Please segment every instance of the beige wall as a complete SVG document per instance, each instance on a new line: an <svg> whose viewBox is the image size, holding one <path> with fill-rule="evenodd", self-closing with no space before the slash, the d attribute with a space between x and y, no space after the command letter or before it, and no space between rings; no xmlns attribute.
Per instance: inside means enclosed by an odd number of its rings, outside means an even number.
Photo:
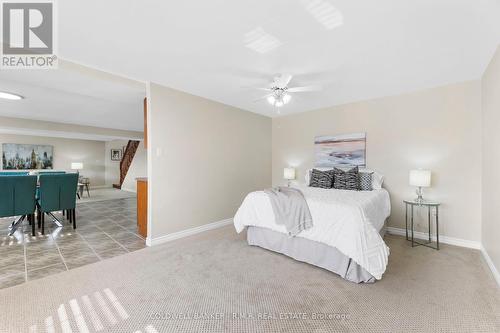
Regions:
<svg viewBox="0 0 500 333"><path fill-rule="evenodd" d="M500 86L500 48L499 46L494 57L486 70L482 80L483 141L483 147L482 154L483 158L482 169L482 243L497 269L500 270L500 217L499 213L500 197Z"/></svg>
<svg viewBox="0 0 500 333"><path fill-rule="evenodd" d="M425 198L440 200L443 204L440 214L440 234L467 240L481 241L481 183L480 179L481 165L481 87L480 81L473 81L396 96L361 102L276 118L272 121L273 184L283 184L282 175L284 167L290 165L298 168L298 180L303 182L304 170L313 167L314 151L313 141L315 136L357 132L367 132L367 166L378 171L386 176L385 186L391 195L392 212L389 225L395 227L404 228L404 214L403 199L415 197L414 189L408 185L408 174L410 169L419 168L427 168L433 171L432 188L425 191ZM425 225L422 220L416 229L421 229Z"/></svg>
<svg viewBox="0 0 500 333"><path fill-rule="evenodd" d="M130 166L126 177L122 185L122 189L127 191L136 192L136 178L141 177L147 177L147 151L144 147L142 140ZM111 149L122 149L128 144L128 140L114 140L112 141L106 142L105 157L106 170L105 174L106 180L106 185L110 187L114 184L118 184L120 179L120 161L111 161Z"/></svg>
<svg viewBox="0 0 500 333"><path fill-rule="evenodd" d="M149 103L149 145L148 156L149 160L150 220L149 238L156 238L176 232L233 217L246 194L254 190L271 186L271 119L212 101L151 83L148 93Z"/></svg>
<svg viewBox="0 0 500 333"><path fill-rule="evenodd" d="M71 171L71 162L83 162L84 168L81 172L82 175L90 178L91 185L96 186L101 186L105 184L104 173L105 169L104 158L105 143L101 141L71 139L44 137L20 135L4 134L0 134L0 153L1 151L1 143L35 144L44 145L50 145L54 146L54 170L62 170Z"/></svg>

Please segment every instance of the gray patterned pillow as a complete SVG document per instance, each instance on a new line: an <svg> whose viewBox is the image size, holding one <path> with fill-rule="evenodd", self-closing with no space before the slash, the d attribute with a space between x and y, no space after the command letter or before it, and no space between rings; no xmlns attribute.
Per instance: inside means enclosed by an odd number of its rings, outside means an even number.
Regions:
<svg viewBox="0 0 500 333"><path fill-rule="evenodd" d="M348 170L344 170L337 168L334 169L334 181L333 188L337 189L350 190L359 190L358 167L355 167Z"/></svg>
<svg viewBox="0 0 500 333"><path fill-rule="evenodd" d="M312 187L325 188L332 188L332 187L334 176L333 170L324 171L316 170L318 169L313 169L311 175L310 182L310 186Z"/></svg>
<svg viewBox="0 0 500 333"><path fill-rule="evenodd" d="M366 191L371 191L373 190L372 186L372 182L373 172L359 172L358 176L359 180L359 190Z"/></svg>

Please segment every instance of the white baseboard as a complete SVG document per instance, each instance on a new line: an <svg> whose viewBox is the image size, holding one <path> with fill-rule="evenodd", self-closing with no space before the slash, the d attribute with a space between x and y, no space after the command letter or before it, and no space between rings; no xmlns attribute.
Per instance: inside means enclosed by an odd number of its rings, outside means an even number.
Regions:
<svg viewBox="0 0 500 333"><path fill-rule="evenodd" d="M120 189L127 192L136 193L136 190L126 188L122 188Z"/></svg>
<svg viewBox="0 0 500 333"><path fill-rule="evenodd" d="M92 191L94 189L100 189L109 188L109 186L107 185L99 185L93 186L91 183L90 187L90 191Z"/></svg>
<svg viewBox="0 0 500 333"><path fill-rule="evenodd" d="M219 221L192 228L173 233L158 237L152 239L148 237L146 240L146 246L153 246L186 237L197 234L203 232L219 228L229 225L233 223L233 218L223 220Z"/></svg>
<svg viewBox="0 0 500 333"><path fill-rule="evenodd" d="M499 287L500 287L500 273L495 266L493 262L487 252L485 248L481 245L481 246L480 250L491 271Z"/></svg>
<svg viewBox="0 0 500 333"><path fill-rule="evenodd" d="M441 243L458 246L480 250L481 248L481 244L480 242L462 239L440 235L439 239ZM404 229L392 227L387 227L387 232L390 234L405 236L407 231ZM428 234L423 232L414 232L414 238L419 239L424 239L424 240L428 239ZM436 242L436 236L431 234L431 239Z"/></svg>

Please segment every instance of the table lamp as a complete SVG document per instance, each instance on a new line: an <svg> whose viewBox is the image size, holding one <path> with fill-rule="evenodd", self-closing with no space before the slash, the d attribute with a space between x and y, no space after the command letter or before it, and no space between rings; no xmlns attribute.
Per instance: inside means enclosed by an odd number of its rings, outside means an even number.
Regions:
<svg viewBox="0 0 500 333"><path fill-rule="evenodd" d="M287 186L290 187L290 181L295 179L296 175L295 173L295 169L293 168L287 167L289 168L284 168L283 177L288 181Z"/></svg>
<svg viewBox="0 0 500 333"><path fill-rule="evenodd" d="M423 202L423 193L422 188L425 187L430 187L431 185L431 171L429 170L423 170L420 169L416 170L411 170L409 176L409 183L411 186L415 186L419 188L416 190L417 196L416 201L419 202Z"/></svg>
<svg viewBox="0 0 500 333"><path fill-rule="evenodd" d="M71 164L71 168L72 170L76 170L78 174L81 169L83 169L83 163L79 162L72 162Z"/></svg>

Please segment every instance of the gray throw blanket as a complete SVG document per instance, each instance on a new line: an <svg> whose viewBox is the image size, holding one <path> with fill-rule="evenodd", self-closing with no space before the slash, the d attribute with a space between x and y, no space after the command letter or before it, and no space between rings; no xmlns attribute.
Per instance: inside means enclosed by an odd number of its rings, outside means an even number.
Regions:
<svg viewBox="0 0 500 333"><path fill-rule="evenodd" d="M269 196L274 214L276 219L276 223L285 226L289 236L295 236L302 231L312 227L313 226L312 217L306 201L301 191L297 189L288 187L276 187L278 188L267 189L263 191Z"/></svg>

